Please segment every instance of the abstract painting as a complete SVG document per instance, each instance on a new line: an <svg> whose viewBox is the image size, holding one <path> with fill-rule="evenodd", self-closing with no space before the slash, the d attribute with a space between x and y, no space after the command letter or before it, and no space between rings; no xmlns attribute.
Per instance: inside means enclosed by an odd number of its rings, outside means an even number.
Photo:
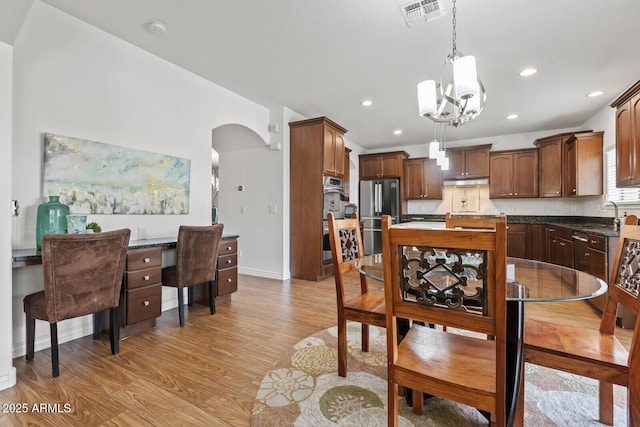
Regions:
<svg viewBox="0 0 640 427"><path fill-rule="evenodd" d="M69 205L71 213L110 214L185 214L189 213L190 160L98 142L52 134L44 133L44 159L43 196L58 195L61 202Z"/></svg>

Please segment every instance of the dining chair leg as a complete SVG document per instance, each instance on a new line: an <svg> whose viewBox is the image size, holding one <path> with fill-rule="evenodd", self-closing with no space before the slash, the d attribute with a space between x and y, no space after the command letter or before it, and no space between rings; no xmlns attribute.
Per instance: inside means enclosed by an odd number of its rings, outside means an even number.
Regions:
<svg viewBox="0 0 640 427"><path fill-rule="evenodd" d="M346 321L339 314L338 329L338 372L339 376L343 377L347 377L347 342Z"/></svg>
<svg viewBox="0 0 640 427"><path fill-rule="evenodd" d="M97 312L93 314L93 339L96 340L100 338L101 332L101 312Z"/></svg>
<svg viewBox="0 0 640 427"><path fill-rule="evenodd" d="M398 385L388 380L388 403L387 401L388 409L388 427L398 427Z"/></svg>
<svg viewBox="0 0 640 427"><path fill-rule="evenodd" d="M368 352L369 350L369 325L363 323L362 325L361 323L361 339L362 345L361 347L363 352Z"/></svg>
<svg viewBox="0 0 640 427"><path fill-rule="evenodd" d="M53 377L59 377L59 359L58 344L57 327L57 323L50 323L51 347L52 374Z"/></svg>
<svg viewBox="0 0 640 427"><path fill-rule="evenodd" d="M181 327L183 327L185 322L184 321L184 303L183 288L177 288L178 294L178 306L179 322Z"/></svg>
<svg viewBox="0 0 640 427"><path fill-rule="evenodd" d="M413 389L412 392L412 403L413 413L418 415L422 415L424 411L424 397L422 392L415 389Z"/></svg>
<svg viewBox="0 0 640 427"><path fill-rule="evenodd" d="M26 360L33 360L34 356L35 329L35 318L26 316L26 342L27 346L26 355Z"/></svg>
<svg viewBox="0 0 640 427"><path fill-rule="evenodd" d="M190 308L193 304L193 287L191 286L190 285L187 289L187 304Z"/></svg>
<svg viewBox="0 0 640 427"><path fill-rule="evenodd" d="M613 410L613 384L602 381L599 381L599 421L604 424L609 425L613 425Z"/></svg>
<svg viewBox="0 0 640 427"><path fill-rule="evenodd" d="M119 307L111 307L110 310L110 337L111 351L114 355L119 353Z"/></svg>
<svg viewBox="0 0 640 427"><path fill-rule="evenodd" d="M209 300L210 314L212 315L216 313L215 301L216 289L215 283L216 282L212 281L208 283L208 296Z"/></svg>

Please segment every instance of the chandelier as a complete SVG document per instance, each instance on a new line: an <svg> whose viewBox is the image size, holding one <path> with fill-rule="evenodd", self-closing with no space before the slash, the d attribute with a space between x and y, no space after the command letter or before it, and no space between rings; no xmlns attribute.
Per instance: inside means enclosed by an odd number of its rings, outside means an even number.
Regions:
<svg viewBox="0 0 640 427"><path fill-rule="evenodd" d="M457 127L477 117L483 109L486 99L486 92L482 83L477 77L475 56L465 56L456 48L456 0L453 0L452 17L453 15L452 51L445 60L439 82L432 80L421 81L417 86L419 110L420 115L429 118L435 122Z"/></svg>

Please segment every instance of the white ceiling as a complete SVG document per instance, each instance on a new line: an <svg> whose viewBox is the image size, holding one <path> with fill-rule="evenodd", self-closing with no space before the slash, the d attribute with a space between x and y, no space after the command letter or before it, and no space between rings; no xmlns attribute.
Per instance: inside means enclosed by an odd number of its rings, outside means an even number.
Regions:
<svg viewBox="0 0 640 427"><path fill-rule="evenodd" d="M434 21L406 26L398 8L405 0L187 0L42 0L51 5L267 107L286 106L307 117L326 116L348 129L347 139L369 149L421 144L433 138L432 121L417 115L416 83L427 78L438 78L446 55L451 51L451 0L441 0L447 15ZM577 127L640 78L640 53L636 28L640 14L640 0L457 0L457 48L465 54L476 56L479 75L487 90L487 105L476 120L446 134L449 141L566 128ZM12 44L30 1L0 0L0 40ZM150 33L145 24L152 19L164 21L169 29L163 37ZM530 65L540 69L534 77L522 78L518 72ZM597 89L606 92L602 97L586 98L586 94ZM364 109L359 103L366 98L374 100L374 106ZM511 122L504 118L511 112L520 116ZM403 129L401 136L392 135L394 129Z"/></svg>

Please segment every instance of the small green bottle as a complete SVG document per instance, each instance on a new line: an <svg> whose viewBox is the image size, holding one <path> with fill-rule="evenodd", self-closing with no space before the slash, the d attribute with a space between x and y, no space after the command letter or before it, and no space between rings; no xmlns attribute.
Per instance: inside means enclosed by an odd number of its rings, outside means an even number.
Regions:
<svg viewBox="0 0 640 427"><path fill-rule="evenodd" d="M70 213L69 206L59 202L59 196L49 196L49 201L38 206L37 213L36 236L36 245L37 251L41 251L42 247L42 239L45 234L67 234L67 215Z"/></svg>

